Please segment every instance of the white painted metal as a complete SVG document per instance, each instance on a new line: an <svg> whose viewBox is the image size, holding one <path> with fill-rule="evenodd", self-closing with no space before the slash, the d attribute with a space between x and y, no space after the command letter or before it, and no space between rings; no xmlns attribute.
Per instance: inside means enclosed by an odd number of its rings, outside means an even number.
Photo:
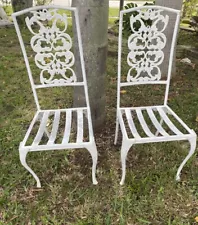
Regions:
<svg viewBox="0 0 198 225"><path fill-rule="evenodd" d="M26 156L28 152L35 151L54 150L86 148L92 156L92 178L93 184L97 184L96 176L97 150L94 138L92 125L90 108L84 61L78 13L77 9L72 7L65 7L50 5L52 6L41 6L29 8L12 14L13 20L19 40L24 58L34 97L37 108L37 111L28 129L24 138L19 147L20 159L22 164L33 176L37 182L37 187L42 187L38 177L26 163ZM37 89L54 87L58 87L62 86L83 86L85 91L86 107L42 110L41 109L37 95ZM28 14L25 20L27 27L33 35L30 42L32 48L35 53L35 63L40 70L40 84L35 84L33 78L26 51L19 26L17 22L17 17L28 13ZM79 47L81 68L82 68L83 81L78 82L73 66L75 62L75 57L71 50L72 46L72 40L69 34L66 33L68 24L66 14L58 14L58 9L68 10L73 12L74 18L73 18L76 28ZM61 143L56 143L56 140L61 120L65 115L65 125L64 132ZM73 113L77 114L77 136L76 140L70 140L72 136L71 133L72 132L71 128L72 122L75 118ZM83 136L84 125L83 118L84 113L87 119L89 132L89 141L84 141ZM40 121L40 125L32 143L31 144L27 143L33 129L38 120ZM51 115L53 115L52 127L51 132L48 131L47 124ZM48 141L44 145L42 142L42 138L47 133ZM61 21L64 26L63 30L58 28L58 21ZM35 32L32 26L36 24L39 26L38 32ZM69 70L72 76L67 77L66 72ZM51 22L51 27L49 24L45 27L45 21ZM47 45L45 46L41 45L44 41ZM59 58L65 57L64 62ZM57 73L61 78L56 77ZM49 74L46 78L45 73ZM47 58L51 60L45 60Z"/></svg>
<svg viewBox="0 0 198 225"><path fill-rule="evenodd" d="M63 139L62 144L65 144L69 142L69 139L71 131L72 116L72 110L67 110L66 115L66 121L64 135Z"/></svg>
<svg viewBox="0 0 198 225"><path fill-rule="evenodd" d="M167 81L141 81L143 82L137 81L139 82L124 82L120 83L120 87L130 86L144 84L144 85L149 84L167 84Z"/></svg>
<svg viewBox="0 0 198 225"><path fill-rule="evenodd" d="M51 134L48 141L47 145L49 145L54 144L55 138L56 140L59 125L60 117L60 111L56 111L55 114L54 120L53 122Z"/></svg>
<svg viewBox="0 0 198 225"><path fill-rule="evenodd" d="M120 12L119 31L118 58L118 74L117 97L117 112L116 121L115 140L114 144L117 143L119 128L121 128L122 136L121 156L122 170L122 178L120 184L123 185L124 183L126 171L126 160L127 154L132 145L135 144L172 141L181 140L189 140L191 147L189 153L180 166L177 172L176 180L180 180L180 173L184 165L194 152L196 147L196 140L197 136L195 132L188 127L173 111L167 104L170 82L173 56L180 18L180 12L181 11L159 6L144 6L125 10ZM136 85L147 85L145 84L152 85L160 84L166 86L166 88L163 105L144 106L136 107L120 107L120 91L121 87ZM121 80L121 64L122 60L121 56L122 50L122 39L123 19L123 15L127 13L135 12L136 10L137 14L132 14L130 18L131 29L133 31L128 40L128 44L129 52L127 61L130 68L127 75L127 80L123 82ZM176 18L170 54L168 73L166 80L161 80L161 76L160 65L163 61L164 57L163 49L166 44L166 37L163 32L168 27L169 19L167 12L175 13ZM187 131L183 133L171 120L170 116L173 116L183 127ZM141 136L139 131L140 127L135 123L134 116L136 116L137 120L146 136ZM145 26L144 21L150 19L153 21L151 26ZM135 30L133 26L137 21L140 25L140 28ZM144 115L150 119L151 124L146 122ZM150 128L151 127L155 127L156 131L154 135ZM163 121L169 130L169 132L163 127ZM159 122L155 113L157 113L161 118ZM131 128L129 137L127 127ZM150 56L154 57L154 60L151 60ZM154 67L156 72L151 71ZM157 26L159 22L161 26ZM132 134L133 138L129 138Z"/></svg>
<svg viewBox="0 0 198 225"><path fill-rule="evenodd" d="M161 15L161 10L155 10L147 9L147 11L139 10L137 15L135 16L132 15L130 18L130 22L132 33L128 39L128 47L130 51L127 58L127 62L130 67L127 76L127 82L150 81L155 81L161 79L161 72L159 66L163 62L164 58L163 48L165 47L166 43L166 37L163 32L166 28L169 19L168 15L164 16ZM144 20L148 20L149 19L155 21L151 27L144 24ZM156 25L160 23L164 24L163 29L158 30ZM140 29L136 30L134 24L138 23L142 24L141 25ZM147 76L141 76L144 71L146 70ZM144 46L139 44L141 40ZM156 59L150 59L154 55ZM156 44L152 44L153 41L156 41ZM135 71L135 75L131 73ZM139 56L139 59L136 58ZM149 35L147 34L149 31ZM144 50L147 49L147 51Z"/></svg>
<svg viewBox="0 0 198 225"><path fill-rule="evenodd" d="M78 122L77 135L77 142L81 143L82 141L83 143L83 109L82 111L81 109L77 111L77 116L78 120L77 118Z"/></svg>
<svg viewBox="0 0 198 225"><path fill-rule="evenodd" d="M139 120L142 127L144 131L147 135L147 136L152 137L154 137L154 135L150 130L146 122L142 113L141 109L137 108L136 111L138 119Z"/></svg>

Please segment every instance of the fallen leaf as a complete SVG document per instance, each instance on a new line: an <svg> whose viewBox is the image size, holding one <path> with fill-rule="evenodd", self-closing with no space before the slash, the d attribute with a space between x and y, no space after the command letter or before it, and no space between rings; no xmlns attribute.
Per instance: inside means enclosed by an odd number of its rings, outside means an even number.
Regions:
<svg viewBox="0 0 198 225"><path fill-rule="evenodd" d="M120 93L122 94L124 94L128 91L124 90L121 90Z"/></svg>
<svg viewBox="0 0 198 225"><path fill-rule="evenodd" d="M198 216L196 216L195 219L196 222L198 222Z"/></svg>
<svg viewBox="0 0 198 225"><path fill-rule="evenodd" d="M197 114L195 121L198 122L198 116Z"/></svg>

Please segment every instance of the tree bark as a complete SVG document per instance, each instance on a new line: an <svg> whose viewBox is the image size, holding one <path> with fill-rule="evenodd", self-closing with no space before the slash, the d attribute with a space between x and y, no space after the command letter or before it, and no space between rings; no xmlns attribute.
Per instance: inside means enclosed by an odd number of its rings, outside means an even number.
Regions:
<svg viewBox="0 0 198 225"><path fill-rule="evenodd" d="M33 5L33 0L11 0L12 5L13 9L14 12L22 10L26 8L32 7Z"/></svg>
<svg viewBox="0 0 198 225"><path fill-rule="evenodd" d="M120 0L120 4L119 11L121 11L123 9L124 5L124 0Z"/></svg>
<svg viewBox="0 0 198 225"><path fill-rule="evenodd" d="M167 43L165 48L164 51L165 56L163 64L162 63L161 68L162 76L166 77L168 72L169 57L170 53L171 44L173 33L175 22L176 17L171 13L167 13L169 16L169 22L167 28L164 32L167 38ZM180 10L182 9L182 5L183 1L181 0L156 0L155 4L158 5L163 6ZM174 54L172 72L172 76L175 76L176 72L176 54Z"/></svg>
<svg viewBox="0 0 198 225"><path fill-rule="evenodd" d="M22 10L26 8L32 7L33 5L33 0L11 0L12 7L14 12ZM20 22L20 24L24 23L24 16L19 17L17 19L19 24Z"/></svg>
<svg viewBox="0 0 198 225"><path fill-rule="evenodd" d="M13 24L10 22L8 17L2 6L0 6L0 27L9 26Z"/></svg>
<svg viewBox="0 0 198 225"><path fill-rule="evenodd" d="M102 127L105 119L105 84L106 68L107 48L108 40L107 36L108 26L108 14L109 0L72 0L72 6L77 7L79 12L80 24L85 64L85 68L87 77L89 98L91 110L93 126L95 131ZM74 90L74 107L85 105L85 100L84 91L80 88L76 87ZM79 55L76 46L74 50L76 61L76 73L79 80L81 80L82 76L81 69L79 61Z"/></svg>
<svg viewBox="0 0 198 225"><path fill-rule="evenodd" d="M4 20L8 20L8 17L4 10L2 6L0 6L0 19Z"/></svg>

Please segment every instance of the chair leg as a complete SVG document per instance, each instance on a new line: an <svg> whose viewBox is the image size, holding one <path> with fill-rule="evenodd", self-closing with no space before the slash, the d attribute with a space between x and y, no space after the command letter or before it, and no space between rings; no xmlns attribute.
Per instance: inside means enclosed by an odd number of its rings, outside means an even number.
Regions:
<svg viewBox="0 0 198 225"><path fill-rule="evenodd" d="M120 185L123 185L125 180L126 172L126 160L128 152L132 145L132 144L127 141L128 140L123 139L122 141L121 152L121 156L122 172L122 177L120 183Z"/></svg>
<svg viewBox="0 0 198 225"><path fill-rule="evenodd" d="M117 118L116 120L116 127L115 134L114 145L118 144L117 143L118 136L119 130L119 123Z"/></svg>
<svg viewBox="0 0 198 225"><path fill-rule="evenodd" d="M93 161L92 168L92 181L94 185L98 184L97 180L96 179L96 168L98 157L97 149L95 143L92 144L88 147L86 147L90 154L91 154L92 158L92 163Z"/></svg>
<svg viewBox="0 0 198 225"><path fill-rule="evenodd" d="M191 138L189 139L190 145L190 150L188 154L181 164L179 168L178 169L176 176L176 181L179 181L180 179L180 175L181 171L186 163L194 153L196 148L196 142L197 138L196 134Z"/></svg>
<svg viewBox="0 0 198 225"><path fill-rule="evenodd" d="M27 165L26 161L26 157L28 152L28 150L26 150L19 148L20 161L23 166L30 172L35 179L37 183L37 188L41 188L41 184L39 179L38 177L31 168Z"/></svg>
<svg viewBox="0 0 198 225"><path fill-rule="evenodd" d="M161 118L160 123L161 127L163 123L163 118ZM157 130L155 134L155 136L158 136L159 135L159 131Z"/></svg>

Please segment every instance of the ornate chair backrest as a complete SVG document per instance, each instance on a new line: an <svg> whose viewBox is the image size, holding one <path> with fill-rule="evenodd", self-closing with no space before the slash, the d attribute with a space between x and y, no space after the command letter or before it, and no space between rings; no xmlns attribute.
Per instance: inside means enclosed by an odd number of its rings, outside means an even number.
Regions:
<svg viewBox="0 0 198 225"><path fill-rule="evenodd" d="M174 9L158 6L144 6L120 11L119 32L118 59L118 83L117 102L117 106L120 107L120 90L122 87L135 85L150 84L162 84L166 85L165 92L164 100L164 104L168 104L167 103L171 74L173 57L176 40L180 18L180 11ZM128 38L128 48L127 63L129 67L125 81L120 74L124 75L121 68L122 62L122 52L123 24L125 15L129 15L130 19L130 23L131 33ZM169 62L167 70L167 75L165 79L162 79L161 66L164 60L164 50L166 46L167 42L167 38L165 32L170 24L169 16L171 12L175 17L174 24L171 23L173 27L172 37L171 44L169 58Z"/></svg>
<svg viewBox="0 0 198 225"><path fill-rule="evenodd" d="M84 87L87 110L90 111L89 100L88 95L84 61L83 56L82 43L80 31L78 12L76 8L72 7L66 7L56 6L52 6L42 6L34 7L17 12L12 15L13 20L19 40L22 51L27 69L37 109L40 110L40 106L37 94L37 89L64 86L80 86ZM18 22L17 21L17 17L23 16L23 18L26 14L25 23L28 29L31 33L30 44L34 54L34 62L39 70L39 81L34 79L30 64L30 62ZM78 80L74 68L75 62L75 58L73 51L72 39L68 31L68 26L71 20L77 34L75 38L77 41L75 48L78 48L80 59L78 62L81 66L82 80ZM72 17L68 18L67 12L72 13Z"/></svg>

